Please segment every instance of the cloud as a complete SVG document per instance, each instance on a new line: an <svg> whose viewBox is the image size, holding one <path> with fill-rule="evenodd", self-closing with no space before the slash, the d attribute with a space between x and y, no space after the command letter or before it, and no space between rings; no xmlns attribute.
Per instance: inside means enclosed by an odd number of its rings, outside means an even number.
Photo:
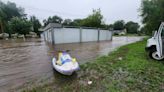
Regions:
<svg viewBox="0 0 164 92"><path fill-rule="evenodd" d="M92 9L96 9L100 8L104 17L106 23L112 23L115 21L122 19L126 21L131 21L140 22L140 19L138 10L140 6L141 2L141 0L9 0L13 2L14 2L20 6L25 8L25 12L29 15L33 15L37 16L41 21L49 16L58 15L64 18L69 18L73 19L78 18L83 18L87 16L91 13L92 13ZM1 0L4 1L8 1L6 0Z"/></svg>

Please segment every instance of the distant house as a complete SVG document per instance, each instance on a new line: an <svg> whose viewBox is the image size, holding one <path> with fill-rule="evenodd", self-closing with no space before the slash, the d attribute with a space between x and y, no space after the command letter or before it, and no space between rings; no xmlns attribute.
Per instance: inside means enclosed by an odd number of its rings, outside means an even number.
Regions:
<svg viewBox="0 0 164 92"><path fill-rule="evenodd" d="M113 30L113 35L125 35L127 33L126 29L122 30Z"/></svg>

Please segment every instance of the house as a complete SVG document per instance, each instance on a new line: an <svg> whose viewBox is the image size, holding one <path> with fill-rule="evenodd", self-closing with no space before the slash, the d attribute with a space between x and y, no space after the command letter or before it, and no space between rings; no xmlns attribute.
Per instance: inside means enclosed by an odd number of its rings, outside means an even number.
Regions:
<svg viewBox="0 0 164 92"><path fill-rule="evenodd" d="M122 30L113 30L113 35L126 35L127 31L126 29Z"/></svg>

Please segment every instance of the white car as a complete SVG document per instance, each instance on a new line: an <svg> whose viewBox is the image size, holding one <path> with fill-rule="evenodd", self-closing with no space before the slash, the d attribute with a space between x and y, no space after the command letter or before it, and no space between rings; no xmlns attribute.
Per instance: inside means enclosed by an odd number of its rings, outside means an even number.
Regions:
<svg viewBox="0 0 164 92"><path fill-rule="evenodd" d="M154 36L152 38L148 39L146 49L145 47L146 51L150 52L149 53L149 56L154 59L157 60L163 60L164 58L164 22L162 22L160 26L158 31L155 31Z"/></svg>

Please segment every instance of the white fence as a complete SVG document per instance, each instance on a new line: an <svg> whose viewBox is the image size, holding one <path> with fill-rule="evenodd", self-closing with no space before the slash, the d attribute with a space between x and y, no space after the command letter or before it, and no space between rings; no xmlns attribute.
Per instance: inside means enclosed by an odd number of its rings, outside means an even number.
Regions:
<svg viewBox="0 0 164 92"><path fill-rule="evenodd" d="M112 40L112 32L107 30L91 29L74 28L52 28L54 29L50 29L44 32L42 33L44 34L42 34L45 40L54 44L72 43L88 42L93 41L97 41Z"/></svg>

